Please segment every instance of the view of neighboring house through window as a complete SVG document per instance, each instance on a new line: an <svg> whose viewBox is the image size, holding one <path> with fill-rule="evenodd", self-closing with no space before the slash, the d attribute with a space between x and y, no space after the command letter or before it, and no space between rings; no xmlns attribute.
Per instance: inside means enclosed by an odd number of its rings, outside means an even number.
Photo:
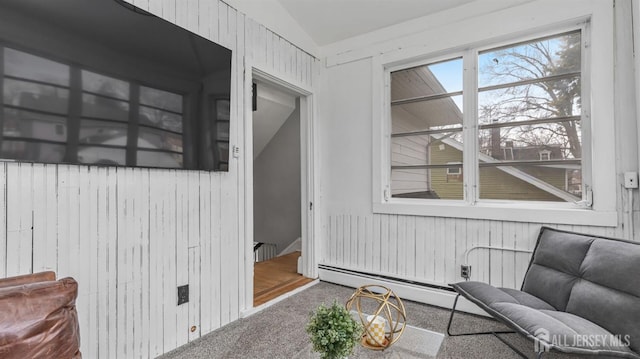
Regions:
<svg viewBox="0 0 640 359"><path fill-rule="evenodd" d="M58 162L75 163L183 168L183 96L57 62L7 47L0 48L3 52L1 68L3 97L2 108L2 158L40 162L60 163Z"/></svg>
<svg viewBox="0 0 640 359"><path fill-rule="evenodd" d="M575 31L480 51L469 51L461 58L391 72L391 193L393 197L481 200L578 201L582 199L582 151L581 66L582 50L581 31ZM474 152L475 163L464 164L465 171L473 171L479 190L464 194L464 185L475 188L476 183L470 183L453 169L453 163L462 169L464 151ZM462 87L476 89L474 94L465 93L465 99L477 99L476 113L462 113ZM469 63L477 64L476 72L471 71L463 75L463 58ZM461 138L476 139L477 143L463 142ZM477 83L477 87L468 87L472 83Z"/></svg>
<svg viewBox="0 0 640 359"><path fill-rule="evenodd" d="M391 104L392 124L391 147L391 194L395 197L463 199L463 186L459 175L462 170L463 141L462 136L463 124L462 107L463 67L462 57L397 71L391 74Z"/></svg>

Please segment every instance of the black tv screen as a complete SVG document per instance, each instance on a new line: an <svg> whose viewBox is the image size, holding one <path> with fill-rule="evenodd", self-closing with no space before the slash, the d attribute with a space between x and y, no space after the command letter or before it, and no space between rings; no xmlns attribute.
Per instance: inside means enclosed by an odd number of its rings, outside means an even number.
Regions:
<svg viewBox="0 0 640 359"><path fill-rule="evenodd" d="M0 86L3 95L0 104L0 159L33 162L215 170L228 170L229 150L230 91L232 54L230 50L120 0L0 0Z"/></svg>

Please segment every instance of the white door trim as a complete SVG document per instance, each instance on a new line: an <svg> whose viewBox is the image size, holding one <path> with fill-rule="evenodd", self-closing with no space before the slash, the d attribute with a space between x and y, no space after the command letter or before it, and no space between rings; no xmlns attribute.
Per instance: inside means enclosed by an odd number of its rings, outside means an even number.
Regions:
<svg viewBox="0 0 640 359"><path fill-rule="evenodd" d="M238 212L244 214L244 251L245 281L244 302L241 308L242 313L249 313L253 307L253 270L254 262L253 249L254 229L253 206L253 122L252 99L252 84L255 79L277 86L300 98L301 160L301 184L302 266L303 275L310 278L318 278L317 240L315 235L316 213L315 179L314 124L315 104L313 90L305 85L284 80L255 64L246 57L244 79L245 98L244 135L244 175L242 179L244 191L244 202L239 205L244 208Z"/></svg>

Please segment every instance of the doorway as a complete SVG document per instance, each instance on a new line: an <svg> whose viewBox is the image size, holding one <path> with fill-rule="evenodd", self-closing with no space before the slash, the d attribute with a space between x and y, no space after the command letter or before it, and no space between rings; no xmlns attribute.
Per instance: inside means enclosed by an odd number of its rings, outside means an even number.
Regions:
<svg viewBox="0 0 640 359"><path fill-rule="evenodd" d="M246 283L245 310L257 307L311 282L315 276L312 203L313 195L313 160L310 156L312 143L311 118L311 92L271 76L254 68L250 76L245 76L245 87L251 90L246 109L245 128L245 138L249 155L245 164L245 217L246 249L252 251L251 256L245 256L247 272L245 277Z"/></svg>
<svg viewBox="0 0 640 359"><path fill-rule="evenodd" d="M264 81L255 80L252 87L255 94L253 113L253 209L254 235L254 306L258 306L311 281L300 274L297 265L301 254L301 169L300 98Z"/></svg>

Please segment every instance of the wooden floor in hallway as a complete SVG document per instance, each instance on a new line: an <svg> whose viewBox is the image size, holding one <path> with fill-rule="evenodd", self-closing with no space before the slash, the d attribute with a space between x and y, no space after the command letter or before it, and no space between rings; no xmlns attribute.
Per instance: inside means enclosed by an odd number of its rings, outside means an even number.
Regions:
<svg viewBox="0 0 640 359"><path fill-rule="evenodd" d="M305 285L314 280L304 277L297 273L297 261L301 254L299 251L270 259L266 261L258 262L254 264L254 307L265 303L277 297L290 291Z"/></svg>

